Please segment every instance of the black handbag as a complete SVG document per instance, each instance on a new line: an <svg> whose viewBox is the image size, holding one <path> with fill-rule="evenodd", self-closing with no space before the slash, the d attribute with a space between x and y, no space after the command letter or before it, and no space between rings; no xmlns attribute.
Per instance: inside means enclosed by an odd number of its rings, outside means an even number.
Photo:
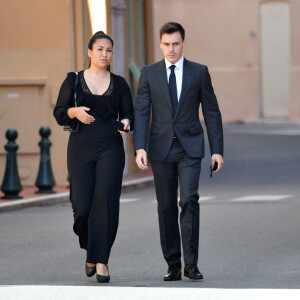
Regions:
<svg viewBox="0 0 300 300"><path fill-rule="evenodd" d="M80 121L75 117L72 122L72 124L64 125L63 128L64 131L75 132L79 132ZM75 83L74 96L74 107L77 107L77 102L76 100L77 92L76 88L78 83L78 73L76 72L75 71L76 75Z"/></svg>

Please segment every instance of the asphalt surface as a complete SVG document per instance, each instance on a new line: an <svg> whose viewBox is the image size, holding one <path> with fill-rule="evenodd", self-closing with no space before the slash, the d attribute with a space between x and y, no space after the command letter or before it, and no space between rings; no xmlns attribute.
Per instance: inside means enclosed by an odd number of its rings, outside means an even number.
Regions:
<svg viewBox="0 0 300 300"><path fill-rule="evenodd" d="M299 127L285 130L263 125L263 131L259 126L229 125L225 127L225 165L221 173L209 178L209 150L207 149L207 158L203 159L200 186L200 233L199 268L205 279L198 283L185 278L181 281L168 283L161 280L168 269L160 248L155 191L153 186L146 188L123 193L122 198L119 228L117 238L112 250L109 265L111 277L110 287L169 287L235 289L300 289L300 283L300 132ZM70 204L66 202L48 206L28 208L0 214L0 285L37 285L96 286L95 278L87 278L84 273L85 253L78 247L78 240L72 231L72 213Z"/></svg>

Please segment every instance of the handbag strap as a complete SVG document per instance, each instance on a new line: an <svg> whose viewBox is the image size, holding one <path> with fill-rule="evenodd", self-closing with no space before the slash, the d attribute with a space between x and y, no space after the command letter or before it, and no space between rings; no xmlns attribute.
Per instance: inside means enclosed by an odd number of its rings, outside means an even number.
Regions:
<svg viewBox="0 0 300 300"><path fill-rule="evenodd" d="M78 77L78 72L75 72L76 76L75 83L74 95L74 99L75 107L77 107L77 103L76 99L77 95L77 89L76 88L78 83L78 79L79 75Z"/></svg>

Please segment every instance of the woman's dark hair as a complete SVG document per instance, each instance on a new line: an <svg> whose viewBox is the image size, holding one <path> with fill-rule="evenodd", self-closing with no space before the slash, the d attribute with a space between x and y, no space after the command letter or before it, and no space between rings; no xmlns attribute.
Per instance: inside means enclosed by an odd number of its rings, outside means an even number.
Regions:
<svg viewBox="0 0 300 300"><path fill-rule="evenodd" d="M181 24L174 22L168 22L161 27L160 32L160 39L161 39L163 34L171 34L175 32L180 32L181 37L183 42L185 38L185 31Z"/></svg>
<svg viewBox="0 0 300 300"><path fill-rule="evenodd" d="M88 44L88 47L91 51L93 48L93 44L97 41L95 40L102 39L108 39L112 44L112 48L114 45L114 43L111 37L103 32L104 31L99 31L95 33L91 38Z"/></svg>
<svg viewBox="0 0 300 300"><path fill-rule="evenodd" d="M103 32L104 31L97 31L91 38L88 44L88 49L93 50L93 44L97 41L95 40L102 39L106 39L110 41L112 45L113 48L114 44L114 43L111 37ZM110 66L109 67L108 65L107 70L110 71ZM91 65L91 61L89 61L89 68Z"/></svg>

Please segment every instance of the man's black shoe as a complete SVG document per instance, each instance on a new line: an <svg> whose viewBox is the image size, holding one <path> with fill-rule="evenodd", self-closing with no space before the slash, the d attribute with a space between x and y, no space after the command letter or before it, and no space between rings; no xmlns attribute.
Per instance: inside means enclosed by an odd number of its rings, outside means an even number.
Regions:
<svg viewBox="0 0 300 300"><path fill-rule="evenodd" d="M180 280L182 279L181 274L181 268L178 266L171 266L173 267L169 267L168 272L169 273L165 275L163 279L165 281L175 281Z"/></svg>
<svg viewBox="0 0 300 300"><path fill-rule="evenodd" d="M190 279L199 280L203 279L203 275L200 272L196 264L190 264L192 265L186 264L184 268L184 276L188 277Z"/></svg>

